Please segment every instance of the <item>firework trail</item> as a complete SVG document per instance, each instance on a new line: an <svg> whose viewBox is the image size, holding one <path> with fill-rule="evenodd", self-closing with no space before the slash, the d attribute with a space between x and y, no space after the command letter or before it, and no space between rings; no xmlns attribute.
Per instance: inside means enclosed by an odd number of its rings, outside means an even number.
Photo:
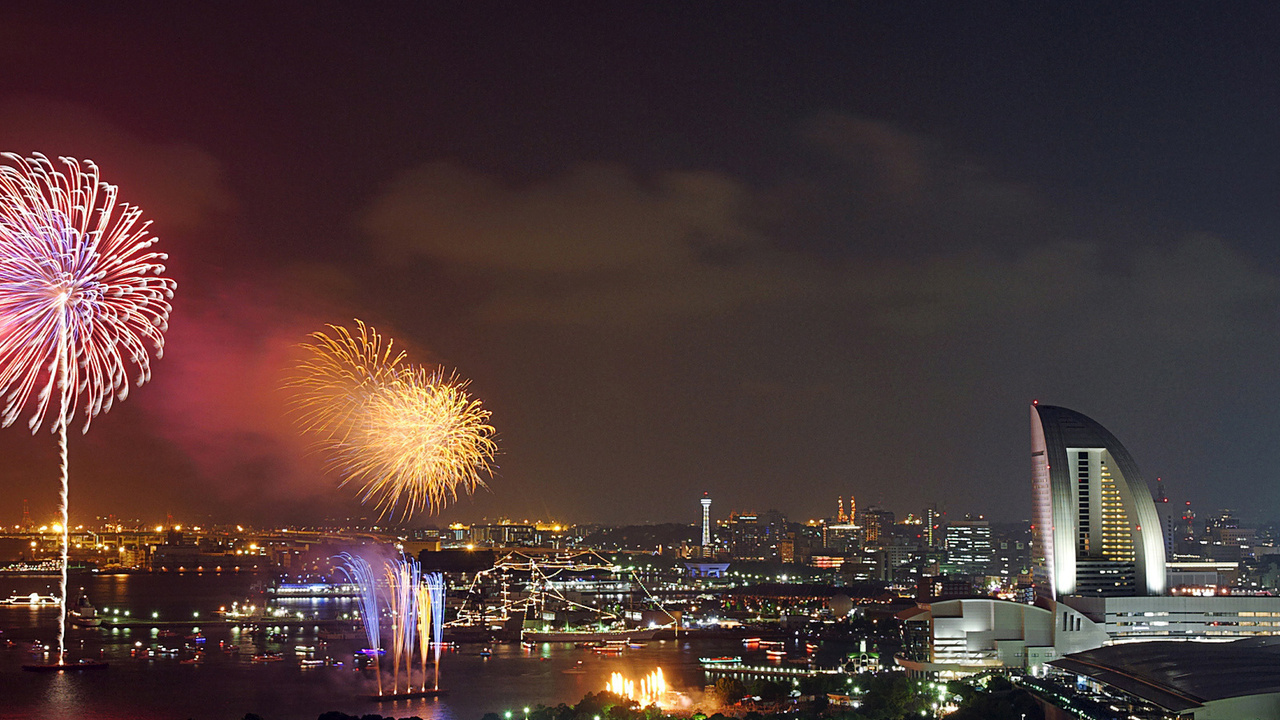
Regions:
<svg viewBox="0 0 1280 720"><path fill-rule="evenodd" d="M426 692L428 675L427 668L428 658L434 656L434 667L435 671L433 689L439 689L439 662L442 649L445 590L443 575L438 572L421 574L421 583L417 588L417 630L422 671L422 690Z"/></svg>
<svg viewBox="0 0 1280 720"><path fill-rule="evenodd" d="M335 338L323 333L311 334L313 343L302 346L309 353L287 385L294 393L292 403L303 431L313 436L342 479L340 484L357 483L361 502L374 504L381 518L399 514L404 520L422 510L434 512L458 497L459 491L470 493L484 485L481 474L493 474L490 465L496 451L493 428L487 424L490 413L466 393L468 383L438 371L431 371L404 363L404 353L393 354L391 339L384 344L376 331L357 319L357 333L331 325Z"/></svg>
<svg viewBox="0 0 1280 720"><path fill-rule="evenodd" d="M149 221L140 223L140 209L117 201L117 187L101 182L97 165L62 156L62 169L40 153L28 158L6 153L0 166L0 386L4 391L2 426L9 426L29 408L28 426L34 434L44 423L57 390L50 428L59 436L61 475L61 612L58 635L59 664L65 660L66 570L69 538L67 428L78 412L83 415L85 432L93 418L127 396L132 373L140 386L150 378L149 345L160 358L176 282L163 276L165 255L150 249L158 239L148 234Z"/></svg>
<svg viewBox="0 0 1280 720"><path fill-rule="evenodd" d="M434 678L433 689L439 690L439 680L440 658L443 647L443 630L445 606L446 587L443 573L434 572L424 575L425 583L429 601L430 621L433 652ZM425 652L423 657L424 677L424 691L425 689L425 665L426 659Z"/></svg>
<svg viewBox="0 0 1280 720"><path fill-rule="evenodd" d="M342 561L338 568L348 580L359 588L358 604L360 609L360 615L368 643L368 648L374 657L378 684L378 693L382 695L379 655L381 644L381 635L376 576L370 564L363 558L344 553L336 557Z"/></svg>
<svg viewBox="0 0 1280 720"><path fill-rule="evenodd" d="M420 566L414 558L386 562L385 575L388 587L388 606L393 619L391 648L393 667L393 693L399 693L398 677L402 657L406 667L406 691L411 690L412 659L418 625L419 608L418 603L421 580Z"/></svg>
<svg viewBox="0 0 1280 720"><path fill-rule="evenodd" d="M402 662L406 672L406 692L412 691L412 669L415 649L420 657L423 675L422 690L426 691L428 657L434 653L435 689L439 688L439 669L442 644L446 585L441 572L423 573L420 564L411 557L383 561L381 577L386 590L379 594L379 577L368 562L362 558L343 553L334 558L339 560L338 570L359 589L358 601L367 639L376 661L382 641L379 622L381 597L392 619L391 636L387 651L393 663L393 694L399 692L399 672ZM374 667L378 678L378 694L383 695L379 661Z"/></svg>

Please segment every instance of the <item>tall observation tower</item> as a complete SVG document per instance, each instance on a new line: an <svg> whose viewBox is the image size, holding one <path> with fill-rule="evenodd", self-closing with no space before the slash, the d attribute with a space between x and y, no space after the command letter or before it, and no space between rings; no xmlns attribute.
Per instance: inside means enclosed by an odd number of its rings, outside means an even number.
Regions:
<svg viewBox="0 0 1280 720"><path fill-rule="evenodd" d="M700 501L702 509L702 536L701 541L704 557L709 557L711 553L710 509L712 501L709 496L705 491Z"/></svg>

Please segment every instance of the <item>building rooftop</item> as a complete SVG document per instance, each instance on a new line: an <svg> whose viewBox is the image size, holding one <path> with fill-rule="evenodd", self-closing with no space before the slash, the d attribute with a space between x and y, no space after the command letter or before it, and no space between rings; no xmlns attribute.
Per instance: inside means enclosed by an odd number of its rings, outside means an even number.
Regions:
<svg viewBox="0 0 1280 720"><path fill-rule="evenodd" d="M1073 654L1048 664L1066 671L1090 677L1175 712L1191 709L1210 701L1250 695L1280 693L1280 637L1257 637L1222 643L1163 641L1119 644Z"/></svg>

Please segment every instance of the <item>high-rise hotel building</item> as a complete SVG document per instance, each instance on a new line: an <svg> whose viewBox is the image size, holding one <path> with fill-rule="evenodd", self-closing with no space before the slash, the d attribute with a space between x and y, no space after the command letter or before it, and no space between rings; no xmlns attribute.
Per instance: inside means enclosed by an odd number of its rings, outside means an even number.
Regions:
<svg viewBox="0 0 1280 720"><path fill-rule="evenodd" d="M1110 432L1090 418L1069 409L1033 404L1031 410L1033 485L1033 567L1038 593L1056 599L1067 596L1120 596L1161 595L1165 590L1165 547L1161 523L1150 492L1130 454Z"/></svg>

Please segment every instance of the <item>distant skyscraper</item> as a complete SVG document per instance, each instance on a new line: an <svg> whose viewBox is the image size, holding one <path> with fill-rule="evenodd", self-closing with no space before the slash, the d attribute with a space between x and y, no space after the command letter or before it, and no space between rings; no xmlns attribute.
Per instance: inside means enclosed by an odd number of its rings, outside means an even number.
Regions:
<svg viewBox="0 0 1280 720"><path fill-rule="evenodd" d="M733 512L729 519L730 551L733 558L738 560L759 561L767 559L766 537L767 531L767 525L760 522L760 518L756 513L742 512Z"/></svg>
<svg viewBox="0 0 1280 720"><path fill-rule="evenodd" d="M711 551L710 509L712 501L709 496L706 491L700 501L702 509L702 534L701 541L704 556L710 555Z"/></svg>
<svg viewBox="0 0 1280 720"><path fill-rule="evenodd" d="M990 524L985 519L966 517L967 519L949 522L946 529L946 546L948 563L954 566L959 573L969 575L988 575L992 564L992 549Z"/></svg>
<svg viewBox="0 0 1280 720"><path fill-rule="evenodd" d="M1053 598L1071 595L1161 595L1165 589L1165 548L1161 523L1150 492L1129 452L1108 430L1086 416L1062 407L1031 405L1033 508L1033 568L1038 591Z"/></svg>
<svg viewBox="0 0 1280 720"><path fill-rule="evenodd" d="M940 515L937 509L936 503L932 503L926 508L925 515L925 526L923 535L926 547L931 549L937 547L940 533Z"/></svg>
<svg viewBox="0 0 1280 720"><path fill-rule="evenodd" d="M847 522L848 517L845 513L843 501L843 496L838 496L837 521L841 523Z"/></svg>
<svg viewBox="0 0 1280 720"><path fill-rule="evenodd" d="M864 538L867 544L878 543L882 536L886 534L895 523L895 515L892 511L884 510L875 506L870 506L854 515L856 524L862 527Z"/></svg>

